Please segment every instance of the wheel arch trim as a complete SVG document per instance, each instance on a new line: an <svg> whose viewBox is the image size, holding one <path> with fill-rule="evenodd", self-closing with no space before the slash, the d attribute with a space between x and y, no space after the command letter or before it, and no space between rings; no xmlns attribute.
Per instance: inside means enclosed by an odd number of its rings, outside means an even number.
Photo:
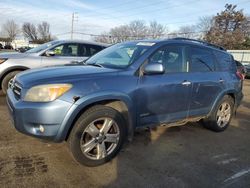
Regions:
<svg viewBox="0 0 250 188"><path fill-rule="evenodd" d="M126 106L128 110L128 139L132 139L136 122L136 111L133 106L132 103L133 105L131 98L127 95L122 93L116 92L101 92L103 93L94 94L82 97L74 103L66 115L59 129L54 141L59 142L60 142L66 139L73 126L73 124L79 115L85 111L89 107L96 104L100 104L101 102L108 101L119 101L123 102Z"/></svg>

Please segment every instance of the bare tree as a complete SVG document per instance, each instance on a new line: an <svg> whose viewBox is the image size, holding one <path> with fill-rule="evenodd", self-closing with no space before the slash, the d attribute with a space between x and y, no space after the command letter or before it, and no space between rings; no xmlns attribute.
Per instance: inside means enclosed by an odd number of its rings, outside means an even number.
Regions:
<svg viewBox="0 0 250 188"><path fill-rule="evenodd" d="M45 22L42 22L42 23L38 25L37 30L37 31L39 35L39 40L45 42L46 42L50 41L52 37L51 38L50 27L49 23Z"/></svg>
<svg viewBox="0 0 250 188"><path fill-rule="evenodd" d="M22 29L24 36L31 41L37 41L38 39L38 35L37 30L34 24L27 22L23 24Z"/></svg>
<svg viewBox="0 0 250 188"><path fill-rule="evenodd" d="M130 22L129 26L128 24L130 34L130 38L131 37L135 39L144 39L148 32L148 29L144 21L140 20L136 20L131 22Z"/></svg>
<svg viewBox="0 0 250 188"><path fill-rule="evenodd" d="M17 24L12 20L8 20L4 25L3 23L3 31L12 42L14 39L15 39L19 32L19 28Z"/></svg>
<svg viewBox="0 0 250 188"><path fill-rule="evenodd" d="M131 40L143 39L148 38L158 38L162 37L166 30L166 29L167 28L160 24L155 21L151 22L148 26L144 21L140 20L137 20L133 21L128 24L113 28L107 33L105 33L99 36L94 38L95 41L113 43L121 42Z"/></svg>
<svg viewBox="0 0 250 188"><path fill-rule="evenodd" d="M94 41L96 41L104 43L116 43L112 41L112 38L109 34L109 33L104 32L104 33L98 36L96 36L94 37Z"/></svg>
<svg viewBox="0 0 250 188"><path fill-rule="evenodd" d="M163 37L163 36L166 32L166 27L161 24L160 24L155 21L151 21L149 27L148 31L150 36L152 37L150 38L156 39L154 38L159 38Z"/></svg>
<svg viewBox="0 0 250 188"><path fill-rule="evenodd" d="M188 38L197 38L197 34L196 27L193 25L187 25L185 26L181 26L177 32L177 36Z"/></svg>
<svg viewBox="0 0 250 188"><path fill-rule="evenodd" d="M214 24L214 17L212 16L203 16L205 17L200 17L198 23L196 25L197 31L201 33L200 38L202 38L203 39L208 32L213 26Z"/></svg>

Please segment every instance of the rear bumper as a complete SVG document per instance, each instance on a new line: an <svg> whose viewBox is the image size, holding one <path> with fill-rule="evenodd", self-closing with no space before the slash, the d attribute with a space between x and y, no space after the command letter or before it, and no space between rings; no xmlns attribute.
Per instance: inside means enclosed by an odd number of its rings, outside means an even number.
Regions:
<svg viewBox="0 0 250 188"><path fill-rule="evenodd" d="M11 89L9 89L7 93L7 102L10 116L15 127L19 132L39 138L50 140L55 142L59 141L58 136L58 132L60 129L65 118L67 113L73 104L65 101L60 100L56 100L52 102L40 103L36 102L26 102L16 99ZM41 124L44 128L44 132L41 132L39 128Z"/></svg>

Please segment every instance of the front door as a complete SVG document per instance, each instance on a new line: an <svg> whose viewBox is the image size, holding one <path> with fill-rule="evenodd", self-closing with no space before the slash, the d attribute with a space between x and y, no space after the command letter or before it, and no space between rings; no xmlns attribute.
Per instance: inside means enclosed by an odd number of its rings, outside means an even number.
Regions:
<svg viewBox="0 0 250 188"><path fill-rule="evenodd" d="M55 55L53 56L43 56L41 65L44 67L47 66L51 66L60 65L69 64L74 61L78 61L81 60L81 59L78 54L79 54L79 44L75 43L63 43L65 44L61 44L51 49L50 50L54 51Z"/></svg>
<svg viewBox="0 0 250 188"><path fill-rule="evenodd" d="M140 77L136 96L137 102L137 109L139 120L138 124L142 126L150 124L168 123L173 122L179 120L183 120L187 117L187 113L189 105L189 100L191 93L192 84L189 81L189 76L187 72L187 65L186 61L185 52L186 47L182 46L174 45L163 47L156 51L149 59L148 63L162 63L165 68L165 73L158 75L144 75Z"/></svg>

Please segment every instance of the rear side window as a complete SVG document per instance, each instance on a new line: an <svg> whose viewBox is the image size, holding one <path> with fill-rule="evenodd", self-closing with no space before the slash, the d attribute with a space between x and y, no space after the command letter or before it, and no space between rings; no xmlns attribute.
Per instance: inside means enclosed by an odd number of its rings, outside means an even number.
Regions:
<svg viewBox="0 0 250 188"><path fill-rule="evenodd" d="M102 47L100 46L93 45L89 45L89 56L91 56L97 53L102 50Z"/></svg>
<svg viewBox="0 0 250 188"><path fill-rule="evenodd" d="M189 65L189 72L205 72L214 71L214 58L212 53L210 50L193 47L190 47L189 50L189 58L190 56Z"/></svg>
<svg viewBox="0 0 250 188"><path fill-rule="evenodd" d="M79 45L82 47L80 47L79 56L85 57L84 56L88 57L92 56L102 50L104 48L101 46L94 45L84 44Z"/></svg>
<svg viewBox="0 0 250 188"><path fill-rule="evenodd" d="M237 64L233 63L234 62L232 56L229 54L217 51L214 51L214 53L219 64L220 70L223 71L233 71L236 69L236 65Z"/></svg>

